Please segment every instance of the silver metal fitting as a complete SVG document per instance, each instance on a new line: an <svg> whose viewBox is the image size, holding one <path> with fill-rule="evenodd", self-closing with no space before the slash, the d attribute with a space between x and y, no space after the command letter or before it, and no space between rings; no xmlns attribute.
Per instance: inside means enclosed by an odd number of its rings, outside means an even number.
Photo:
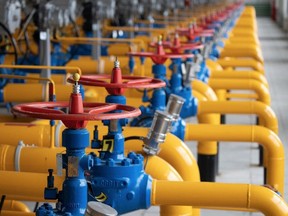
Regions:
<svg viewBox="0 0 288 216"><path fill-rule="evenodd" d="M157 154L159 144L164 142L166 137L166 133L168 132L170 127L173 120L173 116L172 116L166 112L161 111L157 110L154 115L153 121L148 134L146 138L144 138L144 142L143 151L149 155L153 155Z"/></svg>
<svg viewBox="0 0 288 216"><path fill-rule="evenodd" d="M167 102L166 110L165 110L168 114L172 116L173 120L174 121L178 120L182 107L185 101L185 99L181 97L174 94L171 94L169 97L168 104Z"/></svg>

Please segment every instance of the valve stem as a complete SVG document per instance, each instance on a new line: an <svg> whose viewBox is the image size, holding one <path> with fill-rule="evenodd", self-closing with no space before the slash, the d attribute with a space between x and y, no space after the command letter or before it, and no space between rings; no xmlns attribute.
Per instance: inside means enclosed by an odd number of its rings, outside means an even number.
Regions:
<svg viewBox="0 0 288 216"><path fill-rule="evenodd" d="M78 73L74 73L73 75L73 79L75 82L73 86L73 93L75 94L79 94L80 92L80 84L79 86L78 82L80 79L80 75Z"/></svg>
<svg viewBox="0 0 288 216"><path fill-rule="evenodd" d="M158 38L158 45L162 45L162 39L163 39L162 35L159 35Z"/></svg>
<svg viewBox="0 0 288 216"><path fill-rule="evenodd" d="M117 56L114 62L114 68L120 68L120 61L119 63Z"/></svg>

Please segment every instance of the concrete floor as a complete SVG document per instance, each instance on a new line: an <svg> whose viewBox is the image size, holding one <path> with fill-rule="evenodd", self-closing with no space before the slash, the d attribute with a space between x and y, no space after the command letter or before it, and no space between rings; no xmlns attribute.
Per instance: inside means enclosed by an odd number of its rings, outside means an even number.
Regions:
<svg viewBox="0 0 288 216"><path fill-rule="evenodd" d="M288 36L273 22L268 18L257 18L258 28L258 33L265 62L265 74L269 83L272 102L272 108L278 117L279 125L279 136L285 146L286 152L288 154L288 133L287 135L288 128L287 124L288 120L288 96L287 92L288 86ZM253 143L232 143L220 144L220 173L217 177L216 182L235 183L250 183L262 185L263 183L263 168L257 166L259 159L257 144ZM203 216L257 216L264 214L258 213L228 211L206 210L202 209L200 214ZM227 118L227 124L251 124L255 123L255 116L244 116L229 115ZM139 215L146 216L154 216L159 215L159 207L151 207L149 210L133 212L125 215L128 216L135 216ZM187 143L187 144L196 156L195 143ZM287 191L288 181L286 177L285 184L286 191L284 197L287 202L288 199L288 195ZM288 172L287 159L285 163L286 167L285 175L287 178Z"/></svg>

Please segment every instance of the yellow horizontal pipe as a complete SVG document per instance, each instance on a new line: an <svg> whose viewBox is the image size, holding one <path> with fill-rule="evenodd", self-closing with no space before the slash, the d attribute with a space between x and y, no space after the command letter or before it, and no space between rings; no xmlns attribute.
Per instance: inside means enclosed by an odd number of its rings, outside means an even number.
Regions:
<svg viewBox="0 0 288 216"><path fill-rule="evenodd" d="M140 39L136 38L131 38L133 39L127 38L102 38L78 37L59 37L57 38L52 40L52 41L64 43L75 44L94 44L106 42L115 43L127 43L136 44L140 46L140 48L144 48L144 41Z"/></svg>
<svg viewBox="0 0 288 216"><path fill-rule="evenodd" d="M269 85L268 82L265 76L256 71L214 71L212 70L210 75L210 79L220 78L221 79L225 78L230 79L230 78L237 79L251 79L256 80L260 82L266 86L268 89Z"/></svg>
<svg viewBox="0 0 288 216"><path fill-rule="evenodd" d="M220 89L225 90L252 90L257 94L259 99L258 100L268 105L270 105L271 101L269 91L267 87L263 84L255 80L249 80L243 79L239 80L231 79L212 79L208 81L209 87L210 85L212 89L216 90Z"/></svg>
<svg viewBox="0 0 288 216"><path fill-rule="evenodd" d="M263 64L264 62L263 58L262 53L258 52L257 50L249 49L240 49L234 48L236 49L229 48L231 49L223 49L220 53L220 58L230 57L243 58L251 58Z"/></svg>
<svg viewBox="0 0 288 216"><path fill-rule="evenodd" d="M18 145L21 140L25 144L31 144L29 145L35 144L36 146L45 147L49 147L50 145L50 126L47 122L47 124L39 125L32 123L24 123L17 122L13 123L0 123L0 127L1 143L5 144L14 145Z"/></svg>
<svg viewBox="0 0 288 216"><path fill-rule="evenodd" d="M257 100L258 98L257 94L249 94L241 93L243 94L239 93L226 93L225 96L226 100L233 99L233 98L236 99L234 98L245 99L253 99Z"/></svg>
<svg viewBox="0 0 288 216"><path fill-rule="evenodd" d="M264 127L251 125L252 126L220 125L221 126L209 125L196 125L188 124L186 127L186 138L190 140L203 141L215 141L213 140L222 141L227 141L250 142L256 142L262 145L267 153L268 158L267 163L267 183L275 188L282 194L284 194L284 157L285 159L283 145L281 141L277 135L272 131Z"/></svg>
<svg viewBox="0 0 288 216"><path fill-rule="evenodd" d="M221 58L216 61L224 68L231 67L235 68L239 67L246 68L250 68L254 70L258 71L263 74L264 74L264 65L259 62L253 59L245 59L227 58Z"/></svg>
<svg viewBox="0 0 288 216"><path fill-rule="evenodd" d="M154 205L170 205L174 204L183 205L191 205L196 207L214 209L212 208L218 209L219 207L226 208L234 208L246 210L257 210L268 216L288 216L288 207L284 200L281 197L271 190L262 186L258 186L249 184L234 184L212 183L201 182L197 183L189 182L171 182L167 181L153 180L152 185L152 192L151 203Z"/></svg>
<svg viewBox="0 0 288 216"><path fill-rule="evenodd" d="M278 132L278 121L276 116L274 112L271 107L268 106L261 102L255 101L216 101L218 102L211 101L207 101L203 102L199 101L198 108L198 112L199 114L206 113L210 113L231 114L255 114L259 116L263 125L264 126L268 128L277 134Z"/></svg>
<svg viewBox="0 0 288 216"><path fill-rule="evenodd" d="M7 199L23 200L32 201L44 201L44 189L47 185L47 174L41 173L42 174L36 173L17 172L11 171L0 171L0 196L5 195ZM59 177L55 175L54 178L54 184L60 191L62 188L62 184L65 177Z"/></svg>
<svg viewBox="0 0 288 216"><path fill-rule="evenodd" d="M23 212L15 211L3 210L0 215L3 216L35 216L36 214L32 212Z"/></svg>
<svg viewBox="0 0 288 216"><path fill-rule="evenodd" d="M47 86L44 85L40 83L18 84L20 83L9 83L11 84L7 84L3 90L3 94L4 102L36 102L47 101L48 90ZM59 101L68 101L70 97L70 95L72 91L72 85L55 84L56 92L56 100ZM21 92L21 94L16 94L16 92Z"/></svg>

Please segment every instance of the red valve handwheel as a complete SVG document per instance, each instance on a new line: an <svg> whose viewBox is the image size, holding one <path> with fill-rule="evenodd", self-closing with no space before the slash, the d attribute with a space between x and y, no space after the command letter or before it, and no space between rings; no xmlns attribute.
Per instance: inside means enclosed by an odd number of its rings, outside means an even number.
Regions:
<svg viewBox="0 0 288 216"><path fill-rule="evenodd" d="M127 54L131 56L142 57L150 57L155 64L164 64L167 59L176 59L180 58L184 59L193 57L195 55L191 54L182 54L176 53L178 54L170 53L165 53L163 45L158 42L158 43L156 46L156 51L155 53L151 52L130 52Z"/></svg>
<svg viewBox="0 0 288 216"><path fill-rule="evenodd" d="M173 54L180 54L184 52L182 51L191 50L195 50L202 49L204 47L202 43L198 42L194 43L184 43L180 41L179 37L174 37L174 38L173 42L169 41L164 41L162 42L163 46L163 48L168 49L170 49ZM149 44L152 47L156 47L157 45L157 43L153 42Z"/></svg>
<svg viewBox="0 0 288 216"><path fill-rule="evenodd" d="M211 37L213 36L215 31L212 29L204 29L200 27L195 27L197 28L180 28L176 30L181 36L185 36L189 39L187 40L193 40L198 37Z"/></svg>
<svg viewBox="0 0 288 216"><path fill-rule="evenodd" d="M159 79L152 78L148 77L132 76L126 75L122 76L122 74L121 70L119 66L119 62L117 60L115 61L116 67L115 65L113 69L111 75L87 75L81 76L81 77L78 82L79 83L83 85L105 87L109 94L112 95L122 95L127 88L138 88L136 89L145 88L160 88L165 86L166 84L165 82ZM75 82L72 76L71 78L68 78L68 82L73 83ZM110 79L110 83L106 81Z"/></svg>
<svg viewBox="0 0 288 216"><path fill-rule="evenodd" d="M129 106L119 104L97 103L83 103L83 107L84 109L82 113L68 114L63 111L55 108L67 108L70 106L69 102L36 102L30 103L17 105L13 107L13 113L29 117L46 119L55 120L62 120L65 126L69 128L84 128L88 120L109 120L127 118L135 117L141 114L140 109ZM123 111L120 113L107 113L116 110Z"/></svg>

